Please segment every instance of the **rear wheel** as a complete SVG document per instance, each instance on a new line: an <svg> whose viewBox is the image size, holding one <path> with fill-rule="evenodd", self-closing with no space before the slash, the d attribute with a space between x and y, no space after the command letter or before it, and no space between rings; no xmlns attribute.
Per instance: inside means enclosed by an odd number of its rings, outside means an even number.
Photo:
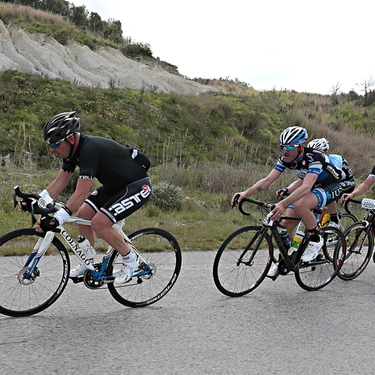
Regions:
<svg viewBox="0 0 375 375"><path fill-rule="evenodd" d="M227 238L220 247L215 257L213 267L213 276L215 284L219 291L227 296L234 297L242 296L249 293L259 286L266 276L272 262L273 252L273 246L271 238L268 233L261 234L261 227L255 226L250 226L239 229Z"/></svg>
<svg viewBox="0 0 375 375"><path fill-rule="evenodd" d="M143 260L131 279L122 285L116 286L112 283L107 285L112 296L121 304L131 307L144 307L156 302L165 296L171 289L177 280L181 269L182 259L182 255L180 247L176 239L169 233L163 229L155 228L146 228L133 233L129 238L139 252ZM107 271L115 274L121 267L123 263L121 255L115 250L110 259Z"/></svg>
<svg viewBox="0 0 375 375"><path fill-rule="evenodd" d="M330 283L337 275L343 263L346 252L346 244L344 235L339 229L328 226L320 229L324 242L323 246L318 255L312 262L304 262L300 261L295 272L295 277L298 284L304 289L310 291L321 289Z"/></svg>

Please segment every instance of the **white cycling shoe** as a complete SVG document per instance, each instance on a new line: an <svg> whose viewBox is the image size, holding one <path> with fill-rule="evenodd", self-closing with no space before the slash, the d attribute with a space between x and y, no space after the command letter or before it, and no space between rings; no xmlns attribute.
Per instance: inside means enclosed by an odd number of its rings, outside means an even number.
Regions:
<svg viewBox="0 0 375 375"><path fill-rule="evenodd" d="M140 263L138 255L136 258L133 262L129 263L124 263L120 271L115 273L116 275L114 282L115 285L120 285L125 283L130 280L136 270L139 266Z"/></svg>
<svg viewBox="0 0 375 375"><path fill-rule="evenodd" d="M70 272L69 277L71 278L75 278L83 275L85 272L87 268L84 264L78 264L80 265L76 265ZM93 263L93 260L90 260L91 263Z"/></svg>
<svg viewBox="0 0 375 375"><path fill-rule="evenodd" d="M322 237L320 235L320 241L318 242L309 241L308 247L301 258L302 261L305 262L309 262L315 259L318 255L318 254L324 243L324 241Z"/></svg>

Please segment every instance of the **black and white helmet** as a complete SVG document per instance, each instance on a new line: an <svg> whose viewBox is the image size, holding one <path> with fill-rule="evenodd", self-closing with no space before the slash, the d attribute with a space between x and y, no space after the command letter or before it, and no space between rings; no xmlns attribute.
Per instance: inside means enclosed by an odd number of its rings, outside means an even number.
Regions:
<svg viewBox="0 0 375 375"><path fill-rule="evenodd" d="M45 124L43 132L44 139L47 143L58 142L66 138L70 135L78 131L80 127L80 119L75 116L77 112L66 112L55 115Z"/></svg>
<svg viewBox="0 0 375 375"><path fill-rule="evenodd" d="M329 151L329 141L325 138L321 138L319 139L315 139L311 141L308 143L308 147L310 147L318 150L322 152Z"/></svg>
<svg viewBox="0 0 375 375"><path fill-rule="evenodd" d="M298 126L292 126L294 127L289 127L282 132L279 138L279 143L282 145L298 145L302 144L307 140L308 136L306 129Z"/></svg>

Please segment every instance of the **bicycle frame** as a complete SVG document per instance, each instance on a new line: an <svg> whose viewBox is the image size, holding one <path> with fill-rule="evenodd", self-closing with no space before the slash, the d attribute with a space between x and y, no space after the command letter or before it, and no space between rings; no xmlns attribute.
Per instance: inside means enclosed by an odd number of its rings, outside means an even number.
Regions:
<svg viewBox="0 0 375 375"><path fill-rule="evenodd" d="M63 226L58 226L56 230L47 232L44 237L39 238L24 266L24 268L29 267L28 271L25 276L26 278L31 279L35 278L34 272L38 264L46 252L57 233L61 235L65 242L89 271L96 282L102 281L107 282L113 282L115 277L112 275L106 275L105 272L111 255L114 250L113 246L109 246L103 259L99 270L97 271L91 261L87 259L84 253ZM123 237L129 246L137 253L141 260L146 266L146 271L142 271L136 272L134 276L144 276L150 273L151 269L144 260L130 240L123 231L122 228L124 224L124 220L122 220L112 225ZM91 220L75 217L71 217L67 222L68 223L91 226Z"/></svg>
<svg viewBox="0 0 375 375"><path fill-rule="evenodd" d="M263 221L258 242L258 245L262 241L266 233L270 230L279 248L279 251L283 259L286 270L294 272L297 265L302 255L306 248L309 241L309 235L306 229L305 231L305 235L297 250L293 252L292 257L289 257L288 252L290 248L286 249L284 244L279 234L278 227L282 228L283 226L279 223L283 220L296 220L301 222L301 218L290 216L283 216L277 221L272 220L273 213L271 210L266 216ZM256 238L248 244L240 258L241 260L248 250L253 244ZM259 206L259 202L250 198L246 198L247 202L253 203ZM242 208L242 204L240 204L239 207L240 212L245 215L250 215ZM271 209L271 205L262 202L264 207ZM251 258L245 263L251 264L252 259ZM273 260L275 263L277 262L273 254Z"/></svg>
<svg viewBox="0 0 375 375"><path fill-rule="evenodd" d="M274 238L278 246L279 250L284 262L284 266L286 267L287 271L294 271L302 255L305 250L309 240L308 241L309 236L307 230L305 230L305 235L297 250L293 252L292 257L288 256L289 247L287 250L280 236L279 232L277 228L282 226L276 221L275 223L271 218L274 213L270 212L263 221L264 231L262 229L262 238L264 237L263 233L267 232L269 227ZM301 219L297 217L287 216L282 216L279 221L286 220L297 220L301 222Z"/></svg>

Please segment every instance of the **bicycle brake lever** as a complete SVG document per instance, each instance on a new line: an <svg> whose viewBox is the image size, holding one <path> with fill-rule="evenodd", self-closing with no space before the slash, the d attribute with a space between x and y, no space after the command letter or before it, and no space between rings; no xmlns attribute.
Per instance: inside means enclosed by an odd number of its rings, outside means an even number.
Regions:
<svg viewBox="0 0 375 375"><path fill-rule="evenodd" d="M234 198L233 203L231 207L233 209L238 203L238 199L240 198L240 194L236 194Z"/></svg>
<svg viewBox="0 0 375 375"><path fill-rule="evenodd" d="M267 226L270 226L270 228L273 224L272 215L273 217L274 213L272 211L268 213L263 221L263 224Z"/></svg>

